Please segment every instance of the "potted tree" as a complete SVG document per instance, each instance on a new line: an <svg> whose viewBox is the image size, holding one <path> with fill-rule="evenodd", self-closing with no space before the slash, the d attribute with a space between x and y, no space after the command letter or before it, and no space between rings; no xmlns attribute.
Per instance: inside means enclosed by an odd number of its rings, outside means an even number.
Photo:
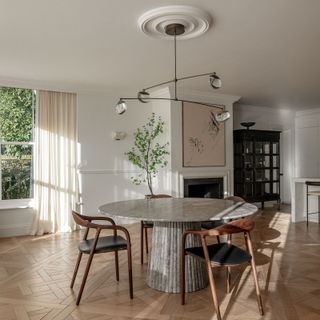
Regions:
<svg viewBox="0 0 320 320"><path fill-rule="evenodd" d="M148 120L146 124L139 128L134 133L134 145L129 152L125 153L128 157L129 161L142 170L142 172L136 176L131 178L133 183L137 185L144 183L146 183L149 189L150 197L154 196L153 187L153 179L157 176L159 169L166 167L168 162L165 157L170 154L168 150L169 143L160 144L157 140L164 130L164 122L160 116L156 116L153 112L151 116Z"/></svg>

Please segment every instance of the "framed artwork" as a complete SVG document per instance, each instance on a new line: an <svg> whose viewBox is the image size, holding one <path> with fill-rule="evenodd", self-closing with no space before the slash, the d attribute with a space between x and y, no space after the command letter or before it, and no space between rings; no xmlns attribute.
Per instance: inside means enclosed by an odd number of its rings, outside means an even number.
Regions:
<svg viewBox="0 0 320 320"><path fill-rule="evenodd" d="M224 106L220 105L210 105L188 102L183 102L182 109L183 135L183 166L188 167L225 166L225 124L223 123L218 124L213 115L224 110Z"/></svg>

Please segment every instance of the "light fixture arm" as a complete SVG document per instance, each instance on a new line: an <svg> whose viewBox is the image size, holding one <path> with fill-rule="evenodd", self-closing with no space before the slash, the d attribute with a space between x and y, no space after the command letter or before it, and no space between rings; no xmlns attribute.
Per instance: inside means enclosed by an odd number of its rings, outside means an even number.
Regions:
<svg viewBox="0 0 320 320"><path fill-rule="evenodd" d="M220 106L215 104L205 103L200 102L196 101L189 100L176 98L170 98L152 97L145 97L147 98L143 98L143 100L151 101L154 100L173 101L182 102L193 103L206 106L210 105L220 109L221 109L223 112L224 108ZM140 100L139 98L131 97L123 97L125 98L120 98L120 101L133 100Z"/></svg>
<svg viewBox="0 0 320 320"><path fill-rule="evenodd" d="M218 105L208 103L204 103L196 101L182 99L176 98L178 97L172 98L151 97L147 97L142 100L146 100L144 102L155 100L160 101L171 101L180 102L185 103L183 102L198 104L198 105L211 106L221 109L221 111L216 114L212 112L212 116L215 122L217 127L218 127L219 123L225 122L226 120L230 118L230 114L228 111L224 111L224 108ZM130 97L126 98L120 98L118 105L122 104L127 100L139 100L141 103L141 99L139 97L137 98ZM119 110L117 114L123 114L126 110L126 105L124 108Z"/></svg>
<svg viewBox="0 0 320 320"><path fill-rule="evenodd" d="M216 72L211 72L207 73L199 74L196 75L188 76L180 78L177 78L176 80L178 83L178 81L190 79L199 77L211 75L215 73ZM153 85L149 87L142 89L146 91L151 89L167 84L176 82L175 81L175 79L171 80L170 80Z"/></svg>

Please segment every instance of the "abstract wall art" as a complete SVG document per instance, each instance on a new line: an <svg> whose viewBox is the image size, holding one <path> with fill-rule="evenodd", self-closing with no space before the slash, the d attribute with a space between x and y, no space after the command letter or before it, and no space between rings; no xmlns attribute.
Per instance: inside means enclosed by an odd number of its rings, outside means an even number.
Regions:
<svg viewBox="0 0 320 320"><path fill-rule="evenodd" d="M224 106L220 105L210 105L188 102L184 102L182 108L183 134L183 167L197 167L220 166L225 166L225 124L223 123L218 124L213 115L224 110Z"/></svg>

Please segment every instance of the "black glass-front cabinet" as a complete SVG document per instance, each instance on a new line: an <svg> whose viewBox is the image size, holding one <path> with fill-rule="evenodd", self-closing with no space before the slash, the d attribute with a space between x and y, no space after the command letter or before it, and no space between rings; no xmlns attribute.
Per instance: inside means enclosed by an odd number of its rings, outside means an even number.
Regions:
<svg viewBox="0 0 320 320"><path fill-rule="evenodd" d="M249 202L261 202L263 209L265 201L272 201L276 200L280 205L280 131L255 130L241 129L239 130L234 130L234 194L242 197Z"/></svg>

